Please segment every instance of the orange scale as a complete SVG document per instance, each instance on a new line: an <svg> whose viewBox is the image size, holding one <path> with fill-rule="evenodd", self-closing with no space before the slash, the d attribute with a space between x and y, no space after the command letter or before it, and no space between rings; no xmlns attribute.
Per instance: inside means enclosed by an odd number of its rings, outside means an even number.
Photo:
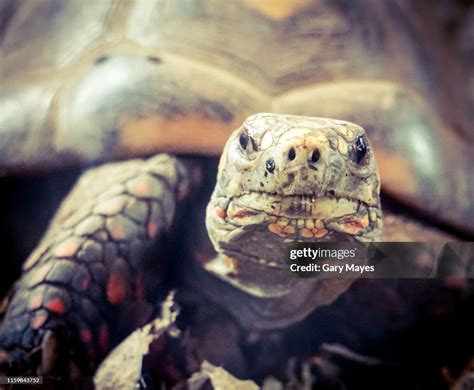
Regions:
<svg viewBox="0 0 474 390"><path fill-rule="evenodd" d="M53 252L53 255L57 257L71 257L75 255L80 246L80 241L75 238L74 238L66 240L57 246L56 247Z"/></svg>
<svg viewBox="0 0 474 390"><path fill-rule="evenodd" d="M226 211L219 207L215 207L214 210L215 214L220 218L222 219L226 217Z"/></svg>
<svg viewBox="0 0 474 390"><path fill-rule="evenodd" d="M314 237L318 238L323 237L329 232L327 230L323 228L323 229L314 228L311 230L314 236Z"/></svg>
<svg viewBox="0 0 474 390"><path fill-rule="evenodd" d="M31 327L33 330L37 330L43 326L46 322L48 318L48 316L46 312L37 312L31 321Z"/></svg>
<svg viewBox="0 0 474 390"><path fill-rule="evenodd" d="M151 238L155 237L158 231L158 224L156 223L150 222L147 227L147 231L149 238Z"/></svg>
<svg viewBox="0 0 474 390"><path fill-rule="evenodd" d="M360 223L353 221L352 221L344 224L344 228L345 232L352 234L355 234L362 229L362 227Z"/></svg>
<svg viewBox="0 0 474 390"><path fill-rule="evenodd" d="M276 223L273 223L268 225L268 229L273 233L277 234L281 234L282 232L282 227Z"/></svg>
<svg viewBox="0 0 474 390"><path fill-rule="evenodd" d="M125 229L119 222L115 221L110 223L106 226L113 239L118 240L123 240L127 237Z"/></svg>
<svg viewBox="0 0 474 390"><path fill-rule="evenodd" d="M286 226L282 228L283 233L290 234L296 233L295 232L295 228L292 226Z"/></svg>
<svg viewBox="0 0 474 390"><path fill-rule="evenodd" d="M309 238L313 238L314 236L313 231L310 230L306 228L304 228L300 230L300 234L302 237Z"/></svg>
<svg viewBox="0 0 474 390"><path fill-rule="evenodd" d="M129 185L128 189L131 194L138 197L146 197L150 195L151 193L151 187L149 181L149 179L145 177L141 178L139 178L129 183Z"/></svg>

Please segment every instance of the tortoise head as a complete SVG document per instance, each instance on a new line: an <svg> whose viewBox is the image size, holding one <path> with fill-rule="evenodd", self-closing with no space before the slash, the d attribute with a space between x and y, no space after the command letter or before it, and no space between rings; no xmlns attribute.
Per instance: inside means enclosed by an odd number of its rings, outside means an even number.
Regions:
<svg viewBox="0 0 474 390"><path fill-rule="evenodd" d="M297 242L332 241L373 241L380 237L382 226L382 217L379 194L380 182L373 152L364 130L360 126L339 120L271 114L258 114L250 117L229 138L220 160L217 183L207 209L206 223L209 235L215 248L221 255L219 259L205 265L206 269L252 295L260 297L272 297L286 295L297 281L287 273L288 243ZM322 304L330 302L351 283L338 281L338 286Z"/></svg>

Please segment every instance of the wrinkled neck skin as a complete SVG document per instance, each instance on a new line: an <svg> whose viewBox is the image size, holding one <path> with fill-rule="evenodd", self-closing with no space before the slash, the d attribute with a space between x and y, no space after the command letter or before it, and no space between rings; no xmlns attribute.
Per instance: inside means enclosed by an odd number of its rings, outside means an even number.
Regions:
<svg viewBox="0 0 474 390"><path fill-rule="evenodd" d="M243 125L232 134L226 145L220 161L217 183L207 208L206 221L208 232L218 256L208 261L201 261L200 265L219 280L214 291L210 294L215 301L225 306L239 321L243 327L256 330L266 330L282 328L301 320L319 306L330 304L352 284L353 278L298 278L288 272L288 243L329 241L366 242L379 240L382 232L382 215L379 196L380 182L372 150L363 129L354 124L338 120L268 114L258 114L248 118ZM219 288L226 287L235 291L231 294L219 294ZM214 287L208 286L210 292Z"/></svg>

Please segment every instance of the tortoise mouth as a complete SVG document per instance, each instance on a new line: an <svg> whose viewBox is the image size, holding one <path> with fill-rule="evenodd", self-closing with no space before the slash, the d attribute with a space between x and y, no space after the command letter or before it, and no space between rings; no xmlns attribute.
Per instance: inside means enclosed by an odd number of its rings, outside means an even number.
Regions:
<svg viewBox="0 0 474 390"><path fill-rule="evenodd" d="M341 216L358 212L362 209L367 209L371 206L362 200L337 194L331 191L320 195L313 194L303 195L305 194L287 195L273 193L250 191L230 198L229 202L229 206L234 205L245 209L252 210L272 216L291 218L336 218ZM231 217L233 212L230 212Z"/></svg>
<svg viewBox="0 0 474 390"><path fill-rule="evenodd" d="M369 241L379 230L381 212L380 207L373 207L360 200L331 194L328 196L271 194L263 192L247 192L230 198L214 198L208 208L209 217L208 222L208 229L211 239L219 250L230 250L256 257L255 261L259 262L260 258L271 259L281 263L281 245L285 243L299 242L358 241Z"/></svg>

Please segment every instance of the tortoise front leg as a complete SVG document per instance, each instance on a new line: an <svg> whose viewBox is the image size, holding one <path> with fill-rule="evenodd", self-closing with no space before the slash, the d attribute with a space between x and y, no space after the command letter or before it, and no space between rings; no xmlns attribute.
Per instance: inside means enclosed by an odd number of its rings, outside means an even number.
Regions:
<svg viewBox="0 0 474 390"><path fill-rule="evenodd" d="M86 373L91 371L116 342L132 329L145 323L152 318L154 305L159 298L156 286L164 288L162 268L166 260L165 245L172 232L179 205L187 195L190 187L189 172L182 163L166 155L159 155L146 161L140 160L111 164L90 170L84 174L63 203L40 244L23 265L23 275L13 288L0 329L0 345L12 358L20 373L30 372L47 375L67 374L74 365Z"/></svg>

